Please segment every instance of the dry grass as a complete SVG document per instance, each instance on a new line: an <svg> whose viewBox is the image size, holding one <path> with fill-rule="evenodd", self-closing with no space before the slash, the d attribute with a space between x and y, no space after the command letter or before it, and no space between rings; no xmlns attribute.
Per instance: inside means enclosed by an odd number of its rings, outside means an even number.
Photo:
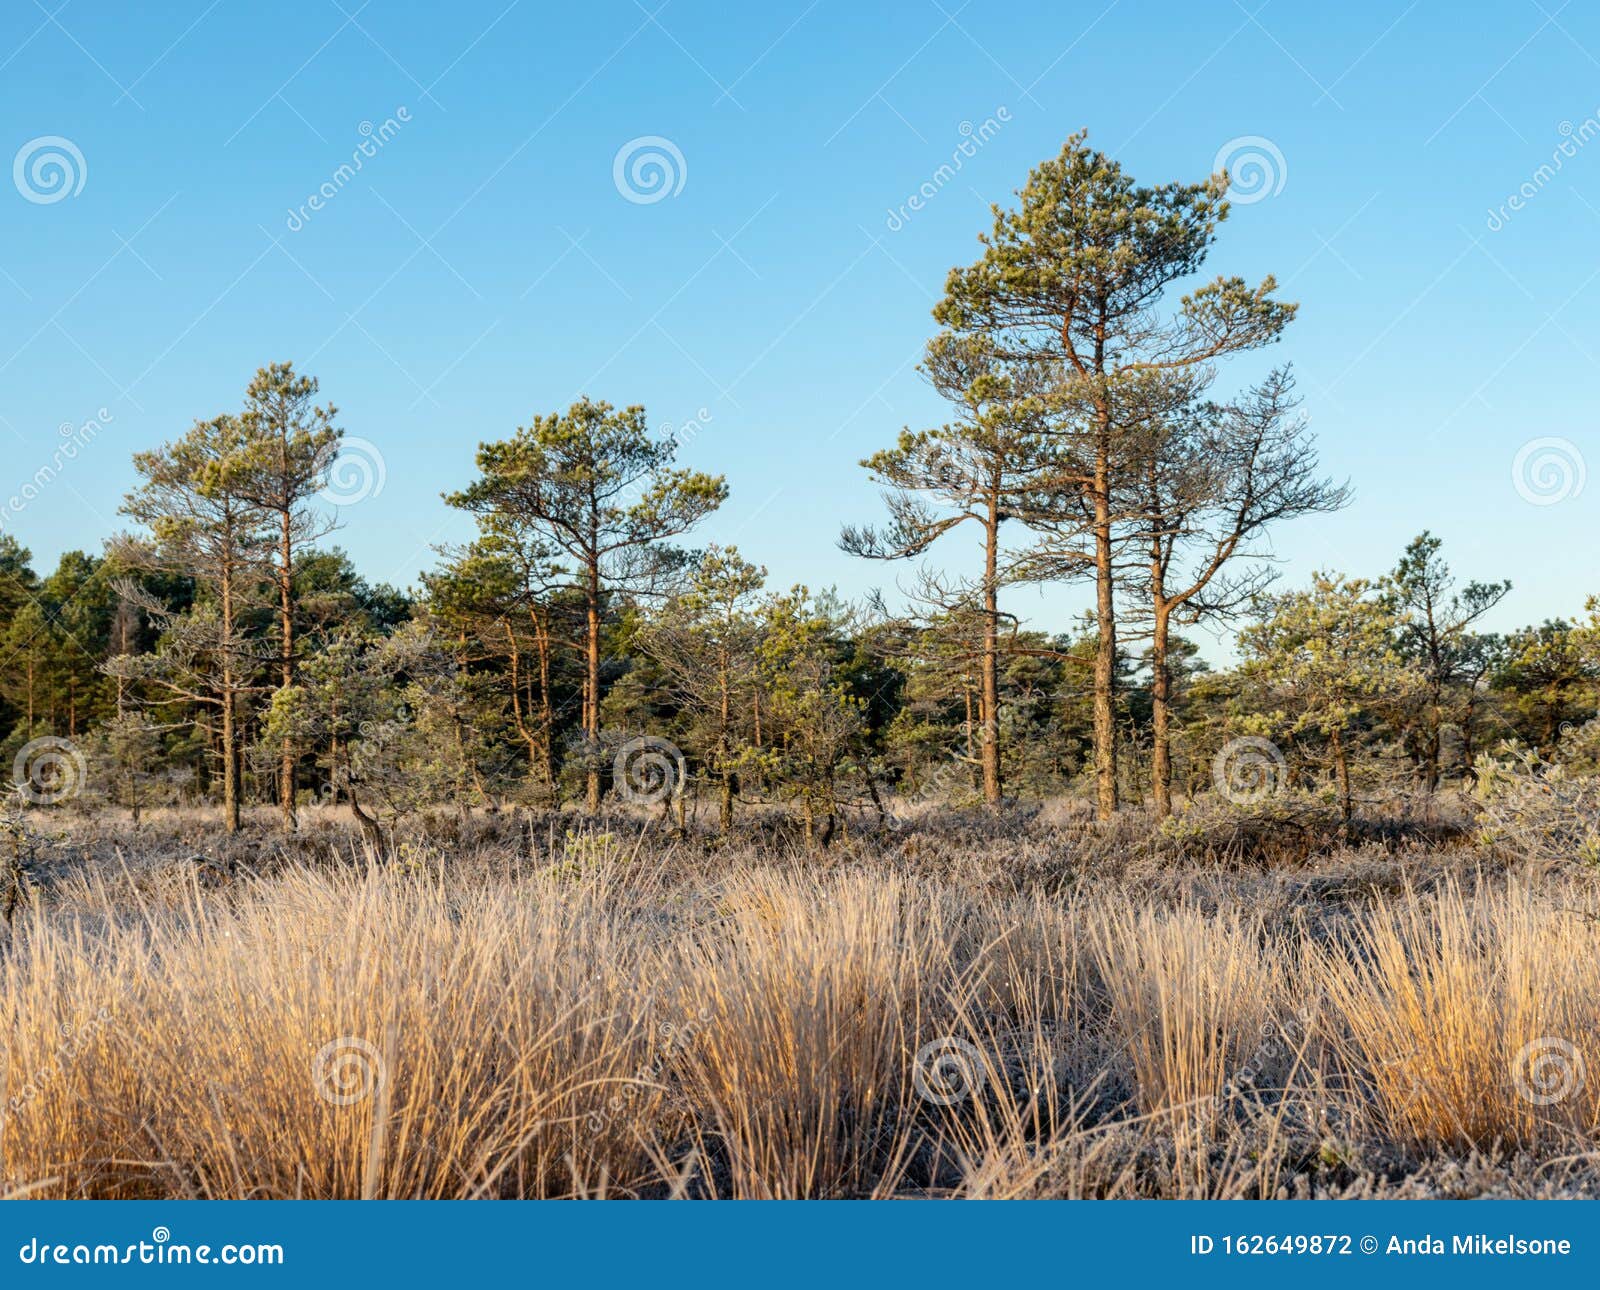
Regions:
<svg viewBox="0 0 1600 1290"><path fill-rule="evenodd" d="M1600 1125L1600 1070L1588 1077L1594 1037L1600 1034L1600 964L1594 915L1556 906L1527 885L1516 883L1491 895L1470 898L1454 887L1427 902L1381 903L1345 949L1323 954L1319 979L1345 1024L1334 1037L1345 1066L1369 1072L1379 1113L1391 1135L1425 1147L1465 1149L1485 1141L1587 1143Z"/></svg>
<svg viewBox="0 0 1600 1290"><path fill-rule="evenodd" d="M1600 1118L1600 930L1586 878L1511 880L1429 852L1339 854L1292 875L1185 867L1099 878L1049 860L1060 839L1035 833L1025 861L921 833L804 862L778 853L518 826L493 838L420 841L383 869L352 863L345 835L320 823L293 856L263 833L250 866L211 886L170 837L156 832L109 851L100 825L77 863L60 863L0 947L0 1032L6 1042L0 1162L12 1193L54 1196L345 1197L718 1196L722 1197L1600 1194L1593 1161Z"/></svg>

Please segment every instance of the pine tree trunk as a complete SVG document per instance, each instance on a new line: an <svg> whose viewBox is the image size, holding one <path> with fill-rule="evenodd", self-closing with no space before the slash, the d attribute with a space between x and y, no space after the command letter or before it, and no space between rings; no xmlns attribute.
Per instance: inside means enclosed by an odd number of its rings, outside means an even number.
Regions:
<svg viewBox="0 0 1600 1290"><path fill-rule="evenodd" d="M1168 663L1169 619L1166 610L1158 605L1153 621L1151 652L1152 694L1152 753L1151 772L1154 807L1157 818L1166 819L1172 812L1171 790L1172 772L1170 741L1171 709L1171 677Z"/></svg>
<svg viewBox="0 0 1600 1290"><path fill-rule="evenodd" d="M1431 686L1430 700L1427 715L1428 726L1425 747L1425 785L1431 795L1437 791L1441 778L1440 755L1441 750L1442 708L1441 689L1436 679Z"/></svg>
<svg viewBox="0 0 1600 1290"><path fill-rule="evenodd" d="M1094 502L1097 647L1094 668L1093 724L1097 819L1109 821L1118 809L1118 797L1115 707L1116 630L1113 591L1111 512L1109 492L1109 448L1104 434L1097 455Z"/></svg>
<svg viewBox="0 0 1600 1290"><path fill-rule="evenodd" d="M973 693L967 678L963 677L963 694L966 715L964 724L966 761L971 788L975 791L981 791L981 770L980 759L976 754L976 740L975 733L981 721L981 710L975 715Z"/></svg>
<svg viewBox="0 0 1600 1290"><path fill-rule="evenodd" d="M360 828L364 840L377 859L383 859L386 854L383 831L377 820L360 806L353 783L347 785L347 797L352 813Z"/></svg>
<svg viewBox="0 0 1600 1290"><path fill-rule="evenodd" d="M240 826L240 761L238 753L238 738L235 724L234 697L230 687L224 694L222 704L221 736L223 769L224 826L227 832L236 833ZM225 680L225 685L231 686L231 681Z"/></svg>
<svg viewBox="0 0 1600 1290"><path fill-rule="evenodd" d="M1463 770L1470 782L1476 783L1476 756L1474 734L1474 727L1476 715L1476 702L1470 691L1463 714L1462 731L1462 750Z"/></svg>
<svg viewBox="0 0 1600 1290"><path fill-rule="evenodd" d="M1332 732L1331 741L1335 759L1340 793L1342 814L1344 828L1347 833L1353 814L1353 799L1347 751L1340 731L1336 729Z"/></svg>
<svg viewBox="0 0 1600 1290"><path fill-rule="evenodd" d="M717 767L721 780L720 787L719 830L725 836L732 828L734 808L734 778L730 763L731 753L729 734L732 718L732 695L728 677L731 661L724 656L720 681L720 727L717 750Z"/></svg>
<svg viewBox="0 0 1600 1290"><path fill-rule="evenodd" d="M240 758L235 706L233 657L234 631L234 615L232 599L232 570L224 567L221 586L221 750L223 765L224 824L227 832L236 833L240 826Z"/></svg>
<svg viewBox="0 0 1600 1290"><path fill-rule="evenodd" d="M280 568L279 572L281 651L280 665L282 686L288 689L294 682L291 510L286 506L280 515L282 521L279 552ZM282 743L279 773L279 800L283 826L289 832L297 827L295 805L295 756L291 740L285 737Z"/></svg>
<svg viewBox="0 0 1600 1290"><path fill-rule="evenodd" d="M520 650L511 624L508 618L503 623L507 643L509 671L508 686L512 701L513 723L528 749L528 778L535 784L543 782L544 770L540 754L539 733L529 723L532 711L532 690L526 695L527 706L525 711Z"/></svg>
<svg viewBox="0 0 1600 1290"><path fill-rule="evenodd" d="M985 529L985 574L983 640L981 667L982 703L982 790L985 803L992 811L1001 805L1002 793L998 705L998 626L997 573L999 520L997 496L990 492Z"/></svg>
<svg viewBox="0 0 1600 1290"><path fill-rule="evenodd" d="M587 638L585 720L584 729L589 745L589 760L586 789L586 806L590 815L598 812L601 800L601 778L598 764L600 724L599 718L600 702L599 690L600 660L599 646L600 624L598 570L591 565L586 593Z"/></svg>
<svg viewBox="0 0 1600 1290"><path fill-rule="evenodd" d="M556 774L553 736L555 721L550 688L551 678L550 642L544 623L535 615L536 638L539 660L540 710L541 732L540 754L546 789L554 802Z"/></svg>

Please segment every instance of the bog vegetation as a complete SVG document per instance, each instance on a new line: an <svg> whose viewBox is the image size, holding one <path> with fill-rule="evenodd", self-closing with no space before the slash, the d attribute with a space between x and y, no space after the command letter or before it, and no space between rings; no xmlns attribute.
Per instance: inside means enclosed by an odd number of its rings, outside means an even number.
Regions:
<svg viewBox="0 0 1600 1290"><path fill-rule="evenodd" d="M951 412L867 457L884 509L837 535L845 551L902 567L901 597L851 604L824 588L770 586L758 553L692 542L729 483L678 464L679 440L651 432L644 408L583 399L480 446L445 497L477 526L408 592L366 582L333 540L344 428L313 377L282 362L258 370L240 404L137 456L125 530L41 576L16 537L0 535L0 727L17 791L0 826L5 1081L0 1160L13 1190L63 1195L1264 1195L1487 1188L1582 1192L1600 1105L1583 1063L1597 1018L1592 867L1600 862L1600 601L1509 633L1483 626L1512 584L1461 578L1425 531L1386 570L1322 571L1286 587L1269 559L1273 531L1343 507L1348 487L1323 475L1286 365L1239 383L1229 361L1271 347L1295 319L1273 281L1206 275L1227 215L1227 177L1143 187L1076 135L997 214L975 263L951 270L922 369ZM1093 611L1070 631L1031 628L1014 609L1023 588L1091 588ZM1232 665L1208 667L1192 637L1233 632Z"/></svg>
<svg viewBox="0 0 1600 1290"><path fill-rule="evenodd" d="M709 829L675 841L635 813L581 827L568 815L441 817L416 830L388 861L367 863L343 811L312 807L298 832L223 839L194 811L148 818L139 838L103 821L77 821L60 865L39 876L40 899L17 911L0 971L7 1053L2 1175L10 1195L128 1197L963 1197L1596 1196L1600 1095L1593 1038L1600 1023L1600 905L1582 869L1533 863L1484 841L1377 833L1356 846L1231 865L1200 862L1201 841L1162 838L1148 818L1126 812L1110 832L1084 809L1057 804L1041 812L924 810L892 833L850 837L823 853L784 852L750 819L719 847Z"/></svg>

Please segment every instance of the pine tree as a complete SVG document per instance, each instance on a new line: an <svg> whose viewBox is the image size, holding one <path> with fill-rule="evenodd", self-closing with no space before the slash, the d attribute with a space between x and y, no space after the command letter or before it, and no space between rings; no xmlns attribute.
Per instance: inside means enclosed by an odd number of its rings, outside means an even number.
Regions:
<svg viewBox="0 0 1600 1290"><path fill-rule="evenodd" d="M1002 799L999 684L1002 620L999 591L1036 560L1033 550L1002 549L1002 533L1009 522L1029 516L1034 498L1054 472L1051 440L1043 431L1036 373L1003 368L983 337L945 333L930 341L922 368L934 387L956 408L956 420L932 430L903 432L894 448L880 451L861 463L884 488L891 521L886 529L846 526L840 539L844 550L869 559L901 560L925 554L942 536L967 523L980 532L981 574L952 581L924 568L912 594L931 618L975 617L980 625L976 648L979 683L978 742L983 799L993 809Z"/></svg>
<svg viewBox="0 0 1600 1290"><path fill-rule="evenodd" d="M110 675L146 684L168 697L190 703L217 716L225 829L236 833L240 820L243 725L247 697L259 688L259 668L271 651L246 631L248 612L260 605L259 572L270 557L271 515L243 492L242 481L250 439L238 417L224 416L197 423L188 434L160 449L136 454L133 462L142 482L126 499L121 510L146 529L149 539L119 544L121 561L136 568L176 571L196 579L205 597L184 611L162 603L130 580L120 590L155 620L162 638L154 654L116 656L106 665Z"/></svg>
<svg viewBox="0 0 1600 1290"><path fill-rule="evenodd" d="M1406 665L1396 644L1400 624L1390 603L1371 582L1318 571L1309 588L1266 599L1263 618L1240 633L1239 643L1246 675L1263 687L1266 704L1275 709L1274 720L1292 735L1316 733L1327 741L1343 818L1347 827L1353 815L1352 765L1362 740L1381 723L1383 710L1403 707L1407 696L1420 686L1420 677Z"/></svg>
<svg viewBox="0 0 1600 1290"><path fill-rule="evenodd" d="M1157 817L1171 814L1173 676L1169 652L1174 619L1189 624L1228 618L1251 601L1272 581L1259 544L1271 526L1285 519L1335 510L1346 504L1348 490L1317 475L1317 455L1299 416L1291 374L1286 368L1275 370L1242 398L1225 407L1200 401L1196 392L1210 382L1210 373L1158 374L1141 384L1130 381L1128 402L1140 408L1127 487L1131 557L1127 580L1143 601L1133 615L1148 622L1151 687L1151 783Z"/></svg>
<svg viewBox="0 0 1600 1290"><path fill-rule="evenodd" d="M757 599L765 580L765 570L743 559L736 548L712 546L704 553L689 582L638 635L639 645L661 666L674 701L691 718L707 769L717 782L719 793L719 828L725 833L732 829L739 767L752 744L746 718L756 680L754 658L760 635Z"/></svg>
<svg viewBox="0 0 1600 1290"><path fill-rule="evenodd" d="M299 375L290 363L275 363L259 369L247 389L245 407L239 421L244 436L237 476L240 495L269 515L276 530L272 577L278 601L278 684L285 689L293 687L296 660L294 571L299 551L335 526L309 504L324 482L343 433L333 422L338 410L313 403L319 387L315 378ZM281 747L277 778L279 806L285 830L296 827L295 798L296 748L286 740Z"/></svg>
<svg viewBox="0 0 1600 1290"><path fill-rule="evenodd" d="M479 477L465 489L445 496L449 503L480 517L499 516L538 532L571 566L572 586L582 595L585 613L585 670L581 727L588 743L587 808L594 813L600 805L601 628L606 596L621 591L644 596L662 592L665 578L681 569L686 558L666 543L692 528L727 498L723 477L674 468L677 441L650 436L642 406L615 409L608 403L582 399L565 412L541 416L507 440L481 444L476 457Z"/></svg>
<svg viewBox="0 0 1600 1290"><path fill-rule="evenodd" d="M1165 319L1157 311L1169 288L1200 269L1227 209L1227 175L1214 175L1201 183L1138 187L1117 162L1090 148L1081 133L1031 173L1014 211L995 210L995 223L977 263L951 271L935 317L944 327L983 334L1000 356L1025 365L1047 364L1057 373L1056 423L1070 467L1058 473L1058 484L1081 515L1088 545L1082 559L1093 569L1096 587L1097 651L1094 667L1094 729L1097 812L1103 820L1117 810L1116 707L1117 622L1114 595L1116 527L1134 417L1127 405L1130 390L1150 373L1189 370L1275 341L1293 317L1295 306L1274 300L1275 282L1270 276L1253 289L1238 277L1221 277L1185 295Z"/></svg>
<svg viewBox="0 0 1600 1290"><path fill-rule="evenodd" d="M1442 542L1426 530L1408 545L1386 586L1397 611L1405 621L1399 637L1401 651L1424 678L1425 696L1420 708L1420 759L1425 787L1431 793L1438 788L1441 776L1442 731L1450 719L1470 720L1472 695L1461 694L1468 685L1475 692L1486 665L1484 642L1470 628L1510 592L1511 582L1484 583L1473 581L1457 590L1455 577L1440 556Z"/></svg>

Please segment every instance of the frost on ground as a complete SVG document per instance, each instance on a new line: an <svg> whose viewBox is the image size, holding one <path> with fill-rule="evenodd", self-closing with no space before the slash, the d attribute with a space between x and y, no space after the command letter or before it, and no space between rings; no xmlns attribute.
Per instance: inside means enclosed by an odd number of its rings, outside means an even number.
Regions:
<svg viewBox="0 0 1600 1290"><path fill-rule="evenodd" d="M126 823L36 812L0 954L5 1057L0 1163L11 1194L113 1197L946 1197L1600 1196L1600 904L1586 866L1537 862L1472 824L1395 817L1342 832L1334 820L1192 815L1180 829L1129 815L1108 830L1065 802L1000 814L929 810L890 829L864 819L820 852L759 817L728 841L642 815L510 814L423 820L379 861L333 812L310 811L299 834L282 834L267 814L224 842L213 817L195 812Z"/></svg>

